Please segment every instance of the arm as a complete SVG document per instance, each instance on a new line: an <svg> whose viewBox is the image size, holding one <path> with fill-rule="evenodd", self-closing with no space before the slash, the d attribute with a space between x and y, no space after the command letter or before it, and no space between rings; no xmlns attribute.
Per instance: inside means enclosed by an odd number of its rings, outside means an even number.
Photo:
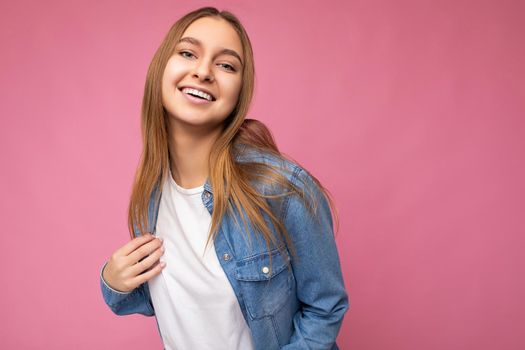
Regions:
<svg viewBox="0 0 525 350"><path fill-rule="evenodd" d="M150 298L149 289L146 285L147 281L130 292L124 292L118 291L110 287L106 282L103 277L104 268L107 266L107 261L102 268L100 274L100 285L103 297L105 302L116 315L126 315L136 313L148 316L152 316L155 314Z"/></svg>
<svg viewBox="0 0 525 350"><path fill-rule="evenodd" d="M297 285L297 296L302 305L302 309L295 314L293 320L293 331L290 342L281 349L285 350L303 349L337 349L335 341L345 314L349 307L349 300L345 288L338 254L333 232L333 226L330 209L327 200L309 175L303 170L299 168L296 178L304 180L293 182L301 188L307 187L313 190L315 196L311 198L306 190L307 198L317 201L317 211L315 217L311 216L301 200L297 195L290 197L284 221L287 230L291 237L299 259L292 259L292 266Z"/></svg>
<svg viewBox="0 0 525 350"><path fill-rule="evenodd" d="M110 264L109 269L106 273L106 279L120 281L120 286L124 285L128 291L119 291L111 287L104 278L104 271L109 262L107 260L101 270L100 277L100 285L103 297L105 302L116 315L126 315L136 313L142 314L146 316L153 316L155 313L151 298L147 281L151 278L159 274L164 266L161 264L155 267L153 266L158 260L162 252L158 249L159 245L151 242L152 234L143 235L136 224L133 224L133 232L135 238L114 252L110 259L114 265L116 259L124 263L116 264L121 266L115 272L115 267ZM155 187L151 194L148 209L148 222L151 222L158 209L153 206L156 202L154 199L159 188ZM129 273L123 274L122 265L127 268ZM129 287L130 283L135 286L135 288ZM152 268L145 273L144 269ZM111 279L107 277L110 272Z"/></svg>

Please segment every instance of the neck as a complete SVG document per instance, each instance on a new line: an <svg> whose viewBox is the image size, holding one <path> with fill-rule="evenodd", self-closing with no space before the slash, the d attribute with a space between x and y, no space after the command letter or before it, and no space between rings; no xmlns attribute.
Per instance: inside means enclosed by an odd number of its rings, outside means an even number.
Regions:
<svg viewBox="0 0 525 350"><path fill-rule="evenodd" d="M170 169L174 180L178 185L184 188L193 188L203 185L209 175L209 156L214 143L221 133L221 126L206 130L201 126L190 126L177 124L176 126L170 125L169 134Z"/></svg>

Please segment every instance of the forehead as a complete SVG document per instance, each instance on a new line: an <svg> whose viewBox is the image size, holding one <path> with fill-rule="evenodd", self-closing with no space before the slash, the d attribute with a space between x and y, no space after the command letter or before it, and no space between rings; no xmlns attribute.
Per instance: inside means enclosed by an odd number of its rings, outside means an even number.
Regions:
<svg viewBox="0 0 525 350"><path fill-rule="evenodd" d="M204 17L198 19L191 23L183 33L182 37L192 37L198 39L205 47L212 48L218 47L219 48L225 48L234 50L238 52L242 55L243 53L241 41L237 33L231 24L222 18L208 17Z"/></svg>

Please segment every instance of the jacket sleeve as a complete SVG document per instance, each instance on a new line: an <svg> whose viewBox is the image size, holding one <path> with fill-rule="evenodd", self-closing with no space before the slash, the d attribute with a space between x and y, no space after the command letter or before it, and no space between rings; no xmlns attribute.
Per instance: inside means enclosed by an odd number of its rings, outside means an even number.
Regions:
<svg viewBox="0 0 525 350"><path fill-rule="evenodd" d="M147 316L154 316L155 314L154 308L151 300L150 293L147 281L142 284L130 292L120 292L110 287L103 278L103 272L108 262L106 261L100 272L100 286L104 300L113 312L118 315L125 315L137 313ZM159 188L157 184L150 195L148 207L148 223L149 227L147 232L155 232L155 223L153 220L156 216L159 208L154 206L158 202L154 200ZM135 223L133 226L133 231L135 238L143 234Z"/></svg>
<svg viewBox="0 0 525 350"><path fill-rule="evenodd" d="M118 291L110 287L103 278L103 271L107 264L107 260L100 271L100 285L103 297L105 302L116 315L125 315L137 313L147 316L153 316L155 313L151 301L148 287L146 282L129 292L124 292Z"/></svg>
<svg viewBox="0 0 525 350"><path fill-rule="evenodd" d="M292 240L299 259L292 258L292 266L297 288L297 296L302 306L293 318L293 332L289 343L282 348L283 350L316 349L338 349L335 342L345 314L349 307L349 299L345 288L333 230L333 226L330 208L326 198L312 179L302 168L298 168L296 179L303 180L295 183L301 189L305 189L305 194L310 201L318 203L316 214L312 216L300 198L296 195L290 197L284 219L285 226ZM309 190L314 194L309 194Z"/></svg>

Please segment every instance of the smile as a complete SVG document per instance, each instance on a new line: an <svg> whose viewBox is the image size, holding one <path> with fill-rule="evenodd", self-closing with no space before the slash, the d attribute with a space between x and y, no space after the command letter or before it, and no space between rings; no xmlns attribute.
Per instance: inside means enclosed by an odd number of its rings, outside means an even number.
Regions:
<svg viewBox="0 0 525 350"><path fill-rule="evenodd" d="M197 89L189 87L184 87L179 89L182 93L189 97L193 97L199 99L206 100L210 102L214 101L215 99L212 95L204 91Z"/></svg>
<svg viewBox="0 0 525 350"><path fill-rule="evenodd" d="M193 104L203 105L206 104L210 104L214 101L211 101L207 99L195 96L191 94L187 93L182 93L182 94L187 100Z"/></svg>

